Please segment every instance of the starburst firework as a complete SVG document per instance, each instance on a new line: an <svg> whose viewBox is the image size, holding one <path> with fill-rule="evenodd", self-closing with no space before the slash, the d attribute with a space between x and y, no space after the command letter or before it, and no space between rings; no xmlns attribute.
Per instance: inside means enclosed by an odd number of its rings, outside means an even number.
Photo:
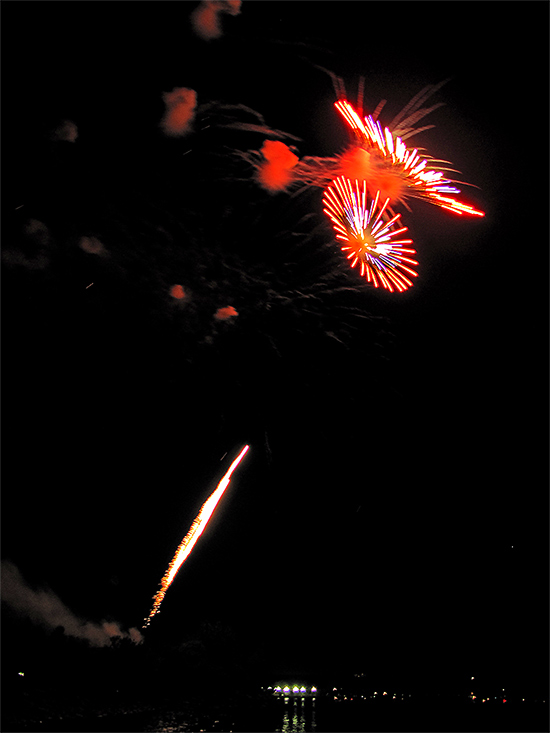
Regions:
<svg viewBox="0 0 550 733"><path fill-rule="evenodd" d="M467 214L484 217L484 213L448 195L460 193L459 189L452 185L453 181L444 177L444 170L436 165L447 161L438 161L428 156L419 155L418 149L410 150L399 136L393 134L388 127L382 128L379 121L375 120L373 115L368 115L362 120L358 113L346 99L341 99L334 103L338 111L358 136L362 147L377 153L379 163L382 163L382 170L386 173L390 172L396 179L396 183L401 183L406 189L408 196L424 200L459 214Z"/></svg>
<svg viewBox="0 0 550 733"><path fill-rule="evenodd" d="M407 265L417 265L419 263L406 255L415 254L415 249L402 247L413 243L411 239L393 240L395 236L407 231L407 227L392 228L401 215L397 214L387 221L383 219L389 203L389 197L378 209L380 194L379 190L369 204L366 181L363 181L361 190L356 179L354 188L349 178L339 177L324 192L324 211L331 220L338 239L346 243L341 248L351 262L351 268L360 265L360 274L376 287L381 285L392 293L395 289L402 292L413 284L406 274L414 277L418 274Z"/></svg>

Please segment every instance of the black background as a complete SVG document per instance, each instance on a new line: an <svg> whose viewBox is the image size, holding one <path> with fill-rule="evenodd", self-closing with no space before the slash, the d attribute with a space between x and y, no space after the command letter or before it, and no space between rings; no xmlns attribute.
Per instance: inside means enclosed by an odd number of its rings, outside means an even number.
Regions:
<svg viewBox="0 0 550 733"><path fill-rule="evenodd" d="M195 551L176 579L149 631L179 644L204 618L223 621L280 665L295 669L399 670L404 680L466 678L475 674L524 690L545 685L547 646L547 160L547 5L542 3L244 2L239 16L224 18L224 37L208 43L194 37L187 24L193 2L2 3L3 51L4 251L18 251L27 219L42 220L51 232L46 267L32 269L5 257L3 279L3 558L15 563L30 583L49 586L80 617L139 626L169 560L193 518L243 443L252 448ZM256 312L258 293L232 290L239 318L218 326L210 348L193 344L208 327L184 330L165 291L194 270L174 244L199 228L203 253L212 241L262 264L285 286L285 272L274 246L291 241L295 219L313 212L316 226L323 220L320 189L286 204L245 182L216 186L209 151L217 149L216 165L231 170L228 148L260 148L264 137L199 129L182 141L164 139L157 126L163 112L162 93L180 85L197 90L199 105L213 101L247 105L263 114L267 125L298 136L300 155L334 155L348 142L330 79L318 65L342 77L354 102L359 76L364 76L366 109L387 98L385 124L424 86L450 78L431 102L445 104L426 119L436 126L412 139L461 171L464 199L486 212L485 218L461 218L417 201L403 215L418 252L420 276L407 294L379 293L350 273L345 304L380 319L359 324L345 349L323 334L343 327L330 304L309 322L300 309L264 314L280 354L268 353L260 335L266 326ZM201 325L225 302L221 284L196 300ZM79 127L76 143L52 142L48 130L69 118ZM77 245L84 234L105 241L111 258L84 255ZM309 253L303 272L309 278L315 258ZM248 229L247 206L258 215ZM172 233L169 247L157 227Z"/></svg>

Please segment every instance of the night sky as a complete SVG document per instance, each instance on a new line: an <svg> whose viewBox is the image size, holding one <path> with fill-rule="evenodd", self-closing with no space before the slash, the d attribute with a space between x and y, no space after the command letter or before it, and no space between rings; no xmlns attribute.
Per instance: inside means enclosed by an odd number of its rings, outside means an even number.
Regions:
<svg viewBox="0 0 550 733"><path fill-rule="evenodd" d="M169 560L202 504L245 442L252 446L205 533L177 577L146 634L181 643L205 620L226 624L281 669L368 671L375 676L398 668L405 684L424 677L460 684L474 675L521 690L546 690L548 646L548 323L547 318L548 4L537 2L243 2L240 15L223 15L223 36L206 42L194 33L188 20L196 2L3 2L3 414L2 559L13 589L2 610L48 625L39 603L54 593L69 615L96 624L115 621L123 631L140 627ZM222 105L234 105L235 119L250 123L242 104L264 116L266 126L290 134L300 156L335 156L350 142L327 69L343 79L352 103L363 75L366 111L388 99L380 120L386 125L422 87L449 79L428 103L444 103L421 122L435 125L411 140L459 171L463 199L485 212L485 218L462 217L414 200L400 211L417 249L419 278L405 294L375 290L341 259L322 208L322 189L312 187L296 196L263 192L235 151L259 150L267 135L223 126ZM198 110L191 133L178 139L165 136L159 126L165 108L162 95L178 86L196 90ZM213 315L229 305L239 314L224 321ZM65 119L73 122L76 140L59 131ZM180 302L169 294L180 283L188 296Z"/></svg>

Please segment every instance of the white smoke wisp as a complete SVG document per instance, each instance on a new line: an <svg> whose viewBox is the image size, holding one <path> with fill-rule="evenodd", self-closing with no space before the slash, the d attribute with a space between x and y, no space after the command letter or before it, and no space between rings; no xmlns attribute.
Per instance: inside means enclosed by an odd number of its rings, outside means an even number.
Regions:
<svg viewBox="0 0 550 733"><path fill-rule="evenodd" d="M115 621L104 621L97 623L80 618L74 614L52 590L47 588L32 588L25 580L16 565L7 560L1 562L1 574L2 578L1 593L2 601L8 605L19 615L27 617L36 624L48 629L54 629L60 626L64 628L66 635L86 640L93 646L99 647L110 645L112 640L118 637L131 639L135 643L141 643L143 636L137 628L131 628L126 632Z"/></svg>

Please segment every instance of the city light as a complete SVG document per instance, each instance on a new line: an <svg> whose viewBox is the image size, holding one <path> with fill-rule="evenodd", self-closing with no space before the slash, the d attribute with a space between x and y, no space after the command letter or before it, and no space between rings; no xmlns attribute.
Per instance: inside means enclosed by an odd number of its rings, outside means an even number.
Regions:
<svg viewBox="0 0 550 733"><path fill-rule="evenodd" d="M292 685L280 683L276 686L267 688L273 690L273 694L277 696L284 695L288 695L292 694L296 699L299 695L303 701L306 696L314 696L318 691L315 686L306 686L305 684L297 683Z"/></svg>

